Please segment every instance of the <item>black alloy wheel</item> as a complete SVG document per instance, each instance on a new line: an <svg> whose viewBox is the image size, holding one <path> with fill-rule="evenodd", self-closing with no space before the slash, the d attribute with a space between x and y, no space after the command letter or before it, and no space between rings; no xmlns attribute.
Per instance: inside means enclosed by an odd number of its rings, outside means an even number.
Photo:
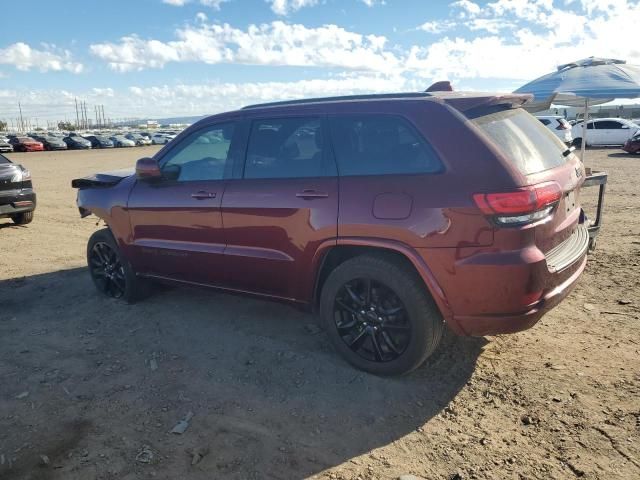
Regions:
<svg viewBox="0 0 640 480"><path fill-rule="evenodd" d="M91 275L97 287L108 296L115 298L121 298L125 295L127 287L127 280L123 264L117 251L110 245L106 242L95 242L89 253L89 266Z"/></svg>
<svg viewBox="0 0 640 480"><path fill-rule="evenodd" d="M335 325L341 338L350 349L364 359L373 362L388 362L397 359L407 348L411 339L411 327L405 306L396 293L386 285L370 278L358 278L345 283L339 290L334 303L334 317Z"/></svg>

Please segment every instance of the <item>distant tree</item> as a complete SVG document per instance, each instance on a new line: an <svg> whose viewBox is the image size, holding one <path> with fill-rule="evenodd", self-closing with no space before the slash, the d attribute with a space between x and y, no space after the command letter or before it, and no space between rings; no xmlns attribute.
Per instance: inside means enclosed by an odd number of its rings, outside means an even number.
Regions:
<svg viewBox="0 0 640 480"><path fill-rule="evenodd" d="M61 130L71 131L75 131L76 130L76 126L70 122L62 122L62 121L58 123L58 128Z"/></svg>
<svg viewBox="0 0 640 480"><path fill-rule="evenodd" d="M7 123L3 121L0 121L0 130L6 130L7 128Z"/></svg>

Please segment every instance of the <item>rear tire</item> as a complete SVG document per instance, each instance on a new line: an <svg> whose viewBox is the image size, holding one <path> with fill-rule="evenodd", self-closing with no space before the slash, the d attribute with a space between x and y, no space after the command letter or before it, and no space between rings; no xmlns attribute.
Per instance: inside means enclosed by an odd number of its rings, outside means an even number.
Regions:
<svg viewBox="0 0 640 480"><path fill-rule="evenodd" d="M104 228L93 233L88 241L87 250L87 260L89 272L96 287L101 293L109 297L123 300L128 303L133 303L147 295L149 290L148 282L138 277L128 261L122 254L109 228Z"/></svg>
<svg viewBox="0 0 640 480"><path fill-rule="evenodd" d="M444 325L441 314L428 292L422 280L413 269L388 256L378 255L362 255L346 261L331 272L322 289L320 304L320 319L334 347L346 360L357 368L378 375L404 375L419 367L436 349L441 339Z"/></svg>
<svg viewBox="0 0 640 480"><path fill-rule="evenodd" d="M573 141L573 146L577 148L581 148L582 144L582 138L578 137L580 138L575 138Z"/></svg>
<svg viewBox="0 0 640 480"><path fill-rule="evenodd" d="M34 217L34 211L30 211L28 212L24 212L11 216L12 221L16 224L19 225L24 225L28 224L32 222Z"/></svg>

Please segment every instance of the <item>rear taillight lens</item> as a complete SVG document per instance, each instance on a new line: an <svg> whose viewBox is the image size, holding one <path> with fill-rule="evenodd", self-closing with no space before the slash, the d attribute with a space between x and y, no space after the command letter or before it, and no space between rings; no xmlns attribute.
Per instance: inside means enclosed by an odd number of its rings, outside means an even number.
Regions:
<svg viewBox="0 0 640 480"><path fill-rule="evenodd" d="M551 214L562 196L562 190L559 184L555 182L547 182L541 184L530 186L507 192L491 193L478 193L473 195L474 201L483 213L492 217L497 224L515 226L534 222L543 219Z"/></svg>
<svg viewBox="0 0 640 480"><path fill-rule="evenodd" d="M558 119L558 125L556 126L556 130L567 130L571 129L571 126L566 120L562 119Z"/></svg>

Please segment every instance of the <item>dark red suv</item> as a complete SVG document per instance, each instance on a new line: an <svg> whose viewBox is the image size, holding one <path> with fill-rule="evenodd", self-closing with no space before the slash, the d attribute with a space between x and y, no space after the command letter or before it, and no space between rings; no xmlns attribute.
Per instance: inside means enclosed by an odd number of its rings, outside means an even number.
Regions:
<svg viewBox="0 0 640 480"><path fill-rule="evenodd" d="M73 180L82 217L94 213L109 225L90 237L87 253L90 272L97 287L108 295L131 301L138 295L145 278L213 287L291 302L316 309L336 349L354 366L378 374L403 374L417 367L437 348L445 323L460 336L515 332L532 326L568 293L585 267L589 239L578 197L585 169L577 157L521 106L530 98L526 96L434 92L329 98L258 105L210 117L191 126L151 158L140 159L134 172L117 172Z"/></svg>

